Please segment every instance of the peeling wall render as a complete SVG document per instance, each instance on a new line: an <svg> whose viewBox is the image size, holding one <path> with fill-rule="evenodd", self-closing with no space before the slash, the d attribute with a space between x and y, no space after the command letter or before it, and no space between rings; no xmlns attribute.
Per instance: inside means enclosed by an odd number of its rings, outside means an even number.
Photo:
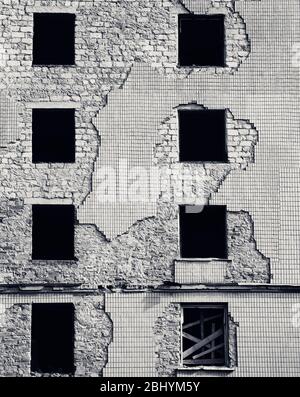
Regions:
<svg viewBox="0 0 300 397"><path fill-rule="evenodd" d="M162 377L175 377L178 369L183 367L181 363L181 338L182 316L182 308L180 304L176 303L170 303L164 310L161 316L157 320L153 328L156 341L156 368L157 376ZM228 329L229 335L228 339L229 361L229 367L234 369L237 365L237 341L236 337L237 327L229 312L228 317ZM191 368L189 368L189 372L196 376L199 370Z"/></svg>
<svg viewBox="0 0 300 397"><path fill-rule="evenodd" d="M75 253L76 261L53 261L31 260L31 207L18 201L2 202L2 220L0 224L1 242L0 272L2 283L36 283L41 282L60 283L81 283L86 287L94 288L98 286L122 286L126 285L141 286L159 285L166 281L174 281L174 259L179 257L178 205L161 202L158 207L158 216L142 220L129 228L127 232L109 242L93 225L75 225ZM227 273L227 282L247 281L252 282L269 282L269 261L257 250L253 236L253 227L251 219L247 213L232 213L228 212L228 239L229 259ZM10 241L14 241L13 247Z"/></svg>
<svg viewBox="0 0 300 397"><path fill-rule="evenodd" d="M299 277L296 244L298 227L296 218L299 157L298 93L299 73L291 65L292 44L300 38L299 24L300 6L298 0L285 0L284 4L273 0L43 0L2 0L0 7L0 338L0 376L63 376L63 374L30 373L31 329L31 303L73 303L75 307L75 336L74 357L77 377L128 376L299 376L300 330L291 322L300 292L285 291L281 284L275 294L271 288L279 282L296 284ZM228 303L229 313L229 366L218 370L198 368L192 370L181 365L181 303ZM185 259L180 257L179 204L227 204L228 260L197 258L186 266ZM177 110L182 109L226 109L228 163L179 163ZM178 66L178 15L189 13L225 15L225 67L190 68ZM76 160L74 164L52 163L32 164L32 111L36 108L75 108ZM32 204L56 204L75 205L75 260L32 260ZM33 16L35 12L70 12L76 14L75 64L71 66L41 66L32 64ZM100 200L107 170L117 172L113 201ZM151 180L150 171L153 167L161 171L159 182ZM135 201L129 197L127 184L132 183L136 189ZM73 285L76 292L68 294L61 291ZM157 200L149 200L151 188L157 193ZM6 291L14 288L18 291L15 295ZM283 241L292 235L288 245Z"/></svg>
<svg viewBox="0 0 300 397"><path fill-rule="evenodd" d="M62 295L58 296L27 296L23 297L4 295L0 296L1 305L5 306L5 311L0 326L0 376L28 377L29 376L63 376L60 374L50 374L32 373L30 369L31 355L30 357L31 345L31 311L32 303L56 303L73 302L75 306L75 330L74 353L75 377L86 376L97 377L102 376L102 371L108 360L107 355L108 346L112 339L112 323L109 317L104 311L104 295L99 294L95 296L81 296L83 297Z"/></svg>

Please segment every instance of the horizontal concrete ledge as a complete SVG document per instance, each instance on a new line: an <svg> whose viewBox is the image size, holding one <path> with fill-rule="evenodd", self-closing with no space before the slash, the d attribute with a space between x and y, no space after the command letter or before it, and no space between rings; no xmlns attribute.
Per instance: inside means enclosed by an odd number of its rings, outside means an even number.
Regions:
<svg viewBox="0 0 300 397"><path fill-rule="evenodd" d="M38 108L45 109L77 109L81 107L81 103L79 102L27 102L25 106L30 109L40 109Z"/></svg>
<svg viewBox="0 0 300 397"><path fill-rule="evenodd" d="M71 198L61 199L56 199L58 198L53 199L35 198L24 198L24 204L27 205L60 205L58 204L67 205L71 205L73 204L73 200Z"/></svg>
<svg viewBox="0 0 300 397"><path fill-rule="evenodd" d="M73 7L61 6L27 6L26 9L26 13L76 13L77 11L77 7L71 6Z"/></svg>
<svg viewBox="0 0 300 397"><path fill-rule="evenodd" d="M187 372L200 371L227 372L231 372L235 371L236 367L231 367L233 368L227 367L208 366L198 366L194 367L181 367L177 368L177 372Z"/></svg>
<svg viewBox="0 0 300 397"><path fill-rule="evenodd" d="M114 286L98 286L99 289L105 293L123 294L146 293L195 293L226 293L226 292L230 293L234 292L239 293L247 293L251 292L256 293L300 293L300 285L264 284L225 284L208 284L182 285L174 283L170 283L166 285L142 287L142 288L128 286L127 288Z"/></svg>
<svg viewBox="0 0 300 397"><path fill-rule="evenodd" d="M235 284L211 284L207 285L203 284L187 285L183 285L171 286L173 285L157 287L151 291L158 293L193 292L202 292L207 293L209 292L214 293L218 292L227 293L225 292L232 293L232 292L245 293L300 293L300 285L266 284L256 284L239 283Z"/></svg>
<svg viewBox="0 0 300 397"><path fill-rule="evenodd" d="M226 292L230 293L234 292L239 293L247 293L251 292L256 293L300 293L300 285L267 285L263 284L251 285L244 284L228 285L213 285L177 286L167 286L140 288L129 288L107 287L99 286L96 288L81 288L82 283L16 283L12 284L0 284L0 294L17 293L21 294L32 293L74 293L83 294L87 293L96 294L105 294L156 293L184 293L188 292L195 293L226 293Z"/></svg>
<svg viewBox="0 0 300 397"><path fill-rule="evenodd" d="M71 294L78 295L85 294L83 295L90 294L98 295L102 292L96 288L97 289L79 288L83 284L79 283L77 284L4 284L0 284L0 295L16 294L20 295L33 294Z"/></svg>
<svg viewBox="0 0 300 397"><path fill-rule="evenodd" d="M230 262L233 260L231 259L213 258L175 258L175 262L179 262L183 263L188 262L194 262L205 263L213 261L214 262Z"/></svg>

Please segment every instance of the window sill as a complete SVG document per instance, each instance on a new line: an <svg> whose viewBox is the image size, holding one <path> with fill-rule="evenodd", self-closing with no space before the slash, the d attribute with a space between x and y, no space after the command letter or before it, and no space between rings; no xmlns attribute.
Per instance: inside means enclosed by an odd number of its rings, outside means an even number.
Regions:
<svg viewBox="0 0 300 397"><path fill-rule="evenodd" d="M179 164L188 164L186 165L195 164L229 164L227 165L231 164L229 160L194 160L178 160Z"/></svg>
<svg viewBox="0 0 300 397"><path fill-rule="evenodd" d="M207 65L189 64L191 65L177 63L177 65L176 65L178 69L205 69L203 68L207 69L212 68L217 69L221 69L228 68L228 66L226 63L218 65Z"/></svg>
<svg viewBox="0 0 300 397"><path fill-rule="evenodd" d="M183 372L188 371L195 371L222 372L231 372L235 371L236 367L229 367L219 366L221 367L215 366L196 366L194 367L179 367L178 366L177 371Z"/></svg>
<svg viewBox="0 0 300 397"><path fill-rule="evenodd" d="M181 258L175 258L175 261L182 262L212 262L210 261L219 262L231 262L232 260L228 258L223 258L225 259L219 258L185 258L179 257Z"/></svg>
<svg viewBox="0 0 300 397"><path fill-rule="evenodd" d="M31 64L31 67L36 68L52 68L50 69L57 68L76 68L76 64Z"/></svg>
<svg viewBox="0 0 300 397"><path fill-rule="evenodd" d="M58 262L64 264L75 264L79 261L78 260L77 258L69 259L40 259L34 258L36 259L31 259L31 263L40 263L53 264L57 264Z"/></svg>

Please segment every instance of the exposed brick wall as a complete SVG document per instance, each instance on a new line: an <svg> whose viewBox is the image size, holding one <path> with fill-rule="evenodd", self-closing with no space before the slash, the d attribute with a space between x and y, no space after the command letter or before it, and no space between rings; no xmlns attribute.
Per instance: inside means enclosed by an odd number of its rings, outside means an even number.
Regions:
<svg viewBox="0 0 300 397"><path fill-rule="evenodd" d="M75 330L74 353L75 376L93 376L97 377L102 375L102 371L107 362L107 355L108 347L112 339L112 324L110 319L104 311L104 295L92 296L72 297L64 295L56 296L43 296L11 297L7 295L0 295L0 305L5 309L1 311L0 332L0 376L62 376L59 374L43 374L30 372L31 350L31 302L46 303L73 302L75 307Z"/></svg>
<svg viewBox="0 0 300 397"><path fill-rule="evenodd" d="M164 310L161 316L158 317L153 327L153 332L155 336L156 373L158 377L168 376L174 378L177 374L178 367L184 367L181 363L181 345L182 309L180 304L176 303L170 303ZM237 364L237 341L236 337L237 327L229 312L228 317L228 347L229 359L228 368L234 368ZM194 374L194 376L198 376L199 370L188 370Z"/></svg>
<svg viewBox="0 0 300 397"><path fill-rule="evenodd" d="M1 282L11 283L44 282L82 283L85 287L96 287L100 285L128 285L143 286L158 285L166 281L174 281L174 259L179 257L178 206L165 203L160 203L157 216L138 222L129 228L127 232L111 241L107 241L103 235L92 225L76 225L75 230L75 256L78 261L53 261L31 260L31 206L15 200L2 203L0 228L1 238L0 266ZM227 281L234 282L240 281L265 282L269 281L269 261L258 252L253 237L253 226L249 214L243 213L228 213L228 243L229 257L232 261L228 262Z"/></svg>
<svg viewBox="0 0 300 397"><path fill-rule="evenodd" d="M96 297L89 298L85 297L76 304L75 311L75 361L76 369L75 376L90 376L97 377L102 376L102 368L106 365L108 358L108 347L112 340L113 330L112 322L104 310L104 294L100 297Z"/></svg>
<svg viewBox="0 0 300 397"><path fill-rule="evenodd" d="M118 88L124 102L135 96L123 87L136 64L143 60L155 73L151 75L140 69L140 80L134 82L137 86L144 80L141 90L153 93L166 103L159 122L176 106L194 99L208 106L225 107L230 121L230 161L228 165L207 165L198 168L187 166L188 178L197 178L201 181L195 197L206 197L215 192L231 170L242 171L254 160L254 146L257 141L257 130L262 138L277 128L291 133L280 117L274 122L277 109L273 101L275 93L270 91L269 106L275 108L268 121L264 109L258 111L257 106L263 106L267 98L259 90L269 84L270 76L261 74L262 65L269 72L268 58L278 58L270 44L272 56L262 58L267 53L261 38L267 43L265 17L270 14L266 0L260 15L257 8L241 7L249 21L236 11L236 2L221 0L200 2L196 0L134 0L72 1L2 0L0 7L0 87L6 90L5 97L12 115L0 128L6 134L0 149L1 197L7 200L1 202L0 243L0 283L49 282L82 282L84 286L95 287L99 285L134 286L158 285L165 281L174 281L174 259L178 254L178 230L177 207L163 203L158 204L157 216L132 216L140 222L120 226L111 242L92 224L76 224L76 262L31 261L31 206L23 203L23 199L68 199L80 208L85 197L95 191L94 178L97 161L106 155L111 160L119 155L128 136L122 132L119 147L114 140L108 145L103 130L111 131L110 118L103 123L101 116L108 107L107 94L110 101ZM258 296L247 296L245 300L240 296L220 297L225 301L232 300L236 322L241 320L241 365L238 374L298 375L299 336L289 325L289 308L298 298L278 297L276 314L270 298ZM169 349L177 345L179 334L175 328L178 312L175 304L162 314L166 304L163 295L148 301L146 295L128 305L141 311L139 321L145 316L142 329L132 330L134 322L128 323L125 332L126 346L133 349L132 361L138 346L149 355L139 355L144 362L129 362L127 357L121 357L120 338L111 347L112 354L107 374L168 374L175 368L169 363L178 358L178 350L171 354ZM209 13L225 13L227 68L177 68L177 14L197 10ZM76 109L76 164L31 164L31 108L50 104L59 107L72 103ZM72 11L76 13L76 67L32 67L32 12L45 11ZM76 300L76 344L75 349L77 376L100 376L107 361L107 348L112 338L112 323L104 311L102 298L85 298L80 301ZM229 212L229 254L234 258L228 265L227 282L270 282L269 260L258 251L254 238L253 222L249 214L242 211L243 205L237 205L236 212ZM0 312L0 375L30 376L30 301L13 303ZM281 332L294 348L281 354L277 335L272 331L274 315L281 327ZM128 301L123 297L112 310L115 323L137 319L137 313L127 318L122 310ZM285 107L290 101L280 93L278 100L284 119L293 119ZM152 336L153 326L158 340L156 363L152 338L146 348L144 333ZM192 295L195 302L218 300L220 295ZM283 78L277 79L278 91L288 92L290 87ZM123 110L118 107L114 110L124 124L136 132L136 125L122 120ZM128 119L140 116L132 110L135 103L129 101ZM251 34L257 28L257 42L247 35L250 20ZM160 136L146 117L142 122L149 125L153 135ZM136 345L127 335L132 331L137 332ZM144 94L142 104L150 112L148 97ZM279 62L278 67L282 76L290 76ZM141 156L153 160L151 148ZM250 52L250 38L253 49L252 57L245 62ZM257 55L264 63L256 69ZM163 96L156 86L160 85L166 90ZM176 122L168 127L176 134ZM152 112L156 112L158 105L153 102ZM125 214L113 212L115 219ZM269 338L264 346L262 341L266 334ZM175 178L179 167L173 166ZM145 140L147 128L141 130ZM265 358L260 356L260 351L266 351ZM253 318L258 319L256 330ZM273 222L268 222L268 227L273 228ZM169 153L175 153L173 144ZM245 196L252 192L248 187ZM108 213L108 223L113 221ZM195 86L202 87L196 93ZM181 94L186 101L179 100ZM261 311L265 317L260 319Z"/></svg>
<svg viewBox="0 0 300 397"><path fill-rule="evenodd" d="M18 119L16 120L20 138L19 142L2 151L0 166L2 176L1 195L11 198L17 197L72 198L76 204L80 204L89 191L94 162L96 158L99 139L91 121L97 110L104 105L107 93L113 88L122 84L126 78L131 66L136 60L141 59L171 76L176 69L176 73L191 73L177 68L177 13L187 12L180 2L175 0L135 1L100 1L50 1L10 0L2 2L0 9L1 20L0 33L0 43L3 53L0 68L0 81L17 107ZM43 164L35 165L31 163L31 105L41 102L61 105L71 102L76 106L76 164ZM32 66L33 12L49 11L62 12L66 10L76 12L76 67L46 67ZM237 53L235 68L243 57L244 47L248 48L244 26L232 8L219 4L211 4L211 12L225 12L228 36L228 53Z"/></svg>
<svg viewBox="0 0 300 397"><path fill-rule="evenodd" d="M258 133L253 125L247 120L236 120L230 111L226 109L226 134L228 157L228 163L219 164L215 163L179 163L179 141L178 110L183 109L206 109L204 106L193 103L179 106L163 121L158 130L159 140L154 149L154 165L159 167L161 174L161 183L160 194L162 200L173 199L179 197L182 191L182 201L188 204L197 203L205 203L213 191L217 191L225 177L232 171L238 169L246 169L247 165L254 161L254 148L258 139ZM164 180L172 180L164 186ZM182 182L184 187L178 185L178 181ZM186 187L190 182L190 188ZM175 191L172 198L172 191ZM207 133L203 130L203 134Z"/></svg>
<svg viewBox="0 0 300 397"><path fill-rule="evenodd" d="M247 212L242 211L240 212L228 212L228 252L229 258L233 258L233 260L228 262L227 277L230 281L265 283L269 283L271 278L270 269L270 260L260 253L256 246L256 243L254 239L254 226L251 217Z"/></svg>
<svg viewBox="0 0 300 397"><path fill-rule="evenodd" d="M31 339L31 328L30 324L31 314L31 306L28 304L16 304L9 307L5 308L1 317L0 330L0 359L1 363L0 368L0 376L28 376L30 372L30 361Z"/></svg>

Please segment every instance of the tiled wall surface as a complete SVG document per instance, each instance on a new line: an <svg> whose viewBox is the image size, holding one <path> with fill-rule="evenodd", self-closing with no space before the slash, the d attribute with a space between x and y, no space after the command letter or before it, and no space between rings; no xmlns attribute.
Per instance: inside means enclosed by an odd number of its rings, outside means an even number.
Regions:
<svg viewBox="0 0 300 397"><path fill-rule="evenodd" d="M296 377L300 375L300 342L299 311L300 295L293 293L246 293L186 292L182 291L178 293L133 293L111 294L106 297L106 310L111 316L114 326L113 340L109 348L109 361L104 370L104 376L157 376L158 357L156 353L159 349L159 339L155 337L156 322L170 303L228 303L228 310L235 323L238 323L237 332L237 343L238 365L233 372L218 372L218 375L239 377L244 376L287 376ZM214 371L192 371L195 376L207 376L214 375ZM170 327L170 334L173 335L173 331ZM179 361L178 368L182 367Z"/></svg>
<svg viewBox="0 0 300 397"><path fill-rule="evenodd" d="M115 1L2 0L0 7L0 177L1 212L0 283L82 283L86 288L102 285L147 287L174 280L173 260L178 256L178 203L150 201L149 188L161 194L160 187L151 181L149 171L155 164L155 149L161 142L161 131L178 106L195 103L206 108L225 109L251 129L250 146L237 162L241 167L228 168L228 164L206 165L198 169L205 190L198 196L211 197L210 204L224 204L235 218L229 234L229 240L237 235L235 249L237 265L229 268L229 281L268 282L272 273L272 283L300 284L299 209L299 73L295 45L300 42L300 5L298 0L204 0L133 0ZM171 366L161 344L159 319L163 319L169 304L187 302L226 302L237 329L238 366L231 372L197 372L197 375L240 376L300 376L299 293L182 292L107 293L104 313L103 298L76 298L70 295L0 295L0 375L30 376L30 310L32 302L74 302L78 309L78 344L75 350L78 376L102 376L122 376L156 376L159 368ZM77 206L79 224L75 225L78 262L31 262L31 204L61 199ZM177 14L189 12L225 13L227 67L191 69L177 67ZM75 106L76 110L76 164L32 164L32 140L31 111L33 107L54 107ZM76 12L75 66L55 68L32 66L33 12ZM103 167L121 173L123 183L117 182L117 201L103 201L100 196L103 179ZM182 266L177 273L178 281L192 283L193 271L199 284L212 275L215 283L223 278L219 271L204 274L191 268L189 275ZM127 181L136 178L143 197L137 200L128 199ZM245 128L237 129L242 136Z"/></svg>

